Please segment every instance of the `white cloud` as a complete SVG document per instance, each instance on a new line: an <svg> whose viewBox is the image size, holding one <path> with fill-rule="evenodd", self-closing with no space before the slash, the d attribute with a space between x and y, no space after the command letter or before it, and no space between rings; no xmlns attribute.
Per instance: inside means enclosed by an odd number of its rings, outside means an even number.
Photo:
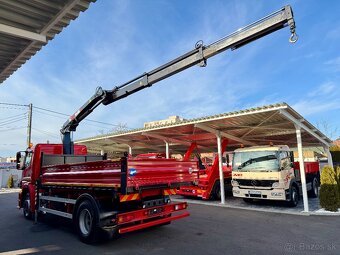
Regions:
<svg viewBox="0 0 340 255"><path fill-rule="evenodd" d="M340 56L338 57L337 57L327 61L324 63L327 67L329 71L338 72L340 71Z"/></svg>
<svg viewBox="0 0 340 255"><path fill-rule="evenodd" d="M330 96L334 95L334 92L336 95L339 89L334 82L325 82L312 91L307 94L308 97L313 97L317 96L319 99L321 96L325 96L330 95Z"/></svg>
<svg viewBox="0 0 340 255"><path fill-rule="evenodd" d="M340 103L338 99L329 100L325 100L314 98L312 99L303 99L294 104L293 103L293 108L303 115L303 116L316 115L320 113L338 110L340 110Z"/></svg>

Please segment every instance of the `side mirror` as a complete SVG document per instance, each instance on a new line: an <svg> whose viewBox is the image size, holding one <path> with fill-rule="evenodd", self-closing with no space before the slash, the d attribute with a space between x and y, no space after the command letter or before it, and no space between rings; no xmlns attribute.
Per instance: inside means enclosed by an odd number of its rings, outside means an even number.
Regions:
<svg viewBox="0 0 340 255"><path fill-rule="evenodd" d="M21 156L21 152L17 152L16 155L16 169L20 169L20 162Z"/></svg>
<svg viewBox="0 0 340 255"><path fill-rule="evenodd" d="M20 151L16 153L16 168L19 170L23 170L24 168L24 155L22 153L24 152Z"/></svg>
<svg viewBox="0 0 340 255"><path fill-rule="evenodd" d="M294 168L294 163L292 161L290 164L290 167Z"/></svg>

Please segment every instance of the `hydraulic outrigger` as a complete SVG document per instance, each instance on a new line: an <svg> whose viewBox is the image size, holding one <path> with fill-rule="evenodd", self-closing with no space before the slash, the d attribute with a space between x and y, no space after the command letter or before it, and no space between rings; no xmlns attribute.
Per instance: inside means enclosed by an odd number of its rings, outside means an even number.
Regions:
<svg viewBox="0 0 340 255"><path fill-rule="evenodd" d="M95 94L75 113L64 124L61 130L64 154L73 154L73 143L71 139L71 132L75 131L80 122L85 118L100 104L107 105L119 100L145 88L149 87L158 82L166 78L191 67L198 64L201 67L205 67L207 63L207 59L216 55L228 49L235 50L251 42L271 33L287 26L290 28L291 34L289 41L295 43L298 38L295 31L295 23L291 7L288 5L279 10L228 35L208 45L204 45L202 40L197 42L194 49L183 55L149 72L143 74L119 86L115 86L112 90L104 90L100 87L98 87Z"/></svg>

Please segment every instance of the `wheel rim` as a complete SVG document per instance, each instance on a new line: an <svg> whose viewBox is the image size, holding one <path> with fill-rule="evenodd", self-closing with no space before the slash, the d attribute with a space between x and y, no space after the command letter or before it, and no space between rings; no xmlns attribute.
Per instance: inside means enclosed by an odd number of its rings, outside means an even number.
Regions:
<svg viewBox="0 0 340 255"><path fill-rule="evenodd" d="M318 194L318 187L317 182L318 181L314 180L314 192L317 196Z"/></svg>
<svg viewBox="0 0 340 255"><path fill-rule="evenodd" d="M297 193L295 189L293 189L292 195L292 199L295 205L296 204L298 203L297 198Z"/></svg>
<svg viewBox="0 0 340 255"><path fill-rule="evenodd" d="M30 208L29 203L30 203L29 200L25 200L23 209L24 213L24 216L27 217L29 216L29 206Z"/></svg>
<svg viewBox="0 0 340 255"><path fill-rule="evenodd" d="M80 214L79 219L79 226L82 233L82 234L87 235L89 235L90 232L92 227L92 216L89 210L88 209L84 209Z"/></svg>

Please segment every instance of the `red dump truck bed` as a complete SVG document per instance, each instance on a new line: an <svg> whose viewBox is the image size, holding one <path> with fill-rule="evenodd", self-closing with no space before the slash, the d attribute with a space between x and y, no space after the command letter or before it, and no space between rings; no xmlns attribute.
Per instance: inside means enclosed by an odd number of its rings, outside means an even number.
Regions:
<svg viewBox="0 0 340 255"><path fill-rule="evenodd" d="M319 162L304 162L304 167L306 175L307 174L317 174L319 171ZM294 163L294 169L299 170L300 170L300 165L298 161L297 161L295 162Z"/></svg>
<svg viewBox="0 0 340 255"><path fill-rule="evenodd" d="M198 168L197 162L193 161L184 161L172 159L154 159L146 158L140 159L126 158L117 160L102 160L91 162L74 163L43 166L41 169L41 184L44 186L48 185L69 186L103 187L112 188L126 188L127 192L132 192L139 189L153 186L176 187L180 184L191 183L193 180L193 175L189 173Z"/></svg>

